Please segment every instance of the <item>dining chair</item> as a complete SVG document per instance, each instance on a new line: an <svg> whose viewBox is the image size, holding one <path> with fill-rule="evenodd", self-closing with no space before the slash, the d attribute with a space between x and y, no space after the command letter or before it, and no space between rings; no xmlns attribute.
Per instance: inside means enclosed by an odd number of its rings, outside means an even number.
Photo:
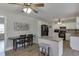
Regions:
<svg viewBox="0 0 79 59"><path fill-rule="evenodd" d="M33 44L33 34L28 34L27 37L27 41L26 39L27 45L28 46L32 46Z"/></svg>
<svg viewBox="0 0 79 59"><path fill-rule="evenodd" d="M25 49L25 43L26 35L20 35L19 39L16 43L17 47L19 46L17 45L24 47Z"/></svg>

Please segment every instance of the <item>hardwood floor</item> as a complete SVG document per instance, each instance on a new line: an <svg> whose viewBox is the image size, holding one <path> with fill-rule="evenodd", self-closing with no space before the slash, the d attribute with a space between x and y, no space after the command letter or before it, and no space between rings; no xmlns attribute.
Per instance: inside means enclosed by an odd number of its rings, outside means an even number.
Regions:
<svg viewBox="0 0 79 59"><path fill-rule="evenodd" d="M5 53L7 57L8 56L38 56L39 55L38 50L39 52L38 47L39 46L35 44L32 46L24 48L26 49L22 48L18 48L16 51L12 50L8 51Z"/></svg>
<svg viewBox="0 0 79 59"><path fill-rule="evenodd" d="M35 44L31 47L27 47L24 49L25 48L20 48L16 51L11 50L6 52L5 55L8 56L39 56L39 52L38 45ZM64 51L63 56L79 56L79 51L74 50L70 48L69 41L64 41Z"/></svg>

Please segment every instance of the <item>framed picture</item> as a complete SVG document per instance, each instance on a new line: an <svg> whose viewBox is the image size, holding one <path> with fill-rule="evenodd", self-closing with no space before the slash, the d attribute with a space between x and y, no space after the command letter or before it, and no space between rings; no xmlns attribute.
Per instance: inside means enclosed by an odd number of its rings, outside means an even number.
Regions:
<svg viewBox="0 0 79 59"><path fill-rule="evenodd" d="M29 30L29 24L21 23L16 22L15 24L14 22L14 30L19 31L25 31Z"/></svg>

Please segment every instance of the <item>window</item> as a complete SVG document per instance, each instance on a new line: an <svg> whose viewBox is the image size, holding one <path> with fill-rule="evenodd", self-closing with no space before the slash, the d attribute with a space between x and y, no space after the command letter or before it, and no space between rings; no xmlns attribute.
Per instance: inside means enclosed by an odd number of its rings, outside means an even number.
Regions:
<svg viewBox="0 0 79 59"><path fill-rule="evenodd" d="M0 33L4 33L4 24L0 24Z"/></svg>

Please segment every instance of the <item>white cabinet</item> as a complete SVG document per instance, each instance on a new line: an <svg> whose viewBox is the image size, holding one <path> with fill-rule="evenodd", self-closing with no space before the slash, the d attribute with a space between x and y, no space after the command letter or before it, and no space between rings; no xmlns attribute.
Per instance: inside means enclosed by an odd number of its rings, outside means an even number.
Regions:
<svg viewBox="0 0 79 59"><path fill-rule="evenodd" d="M70 39L70 47L75 50L78 50L79 52L79 37L75 36L71 36Z"/></svg>
<svg viewBox="0 0 79 59"><path fill-rule="evenodd" d="M79 29L79 17L76 17L76 29Z"/></svg>

